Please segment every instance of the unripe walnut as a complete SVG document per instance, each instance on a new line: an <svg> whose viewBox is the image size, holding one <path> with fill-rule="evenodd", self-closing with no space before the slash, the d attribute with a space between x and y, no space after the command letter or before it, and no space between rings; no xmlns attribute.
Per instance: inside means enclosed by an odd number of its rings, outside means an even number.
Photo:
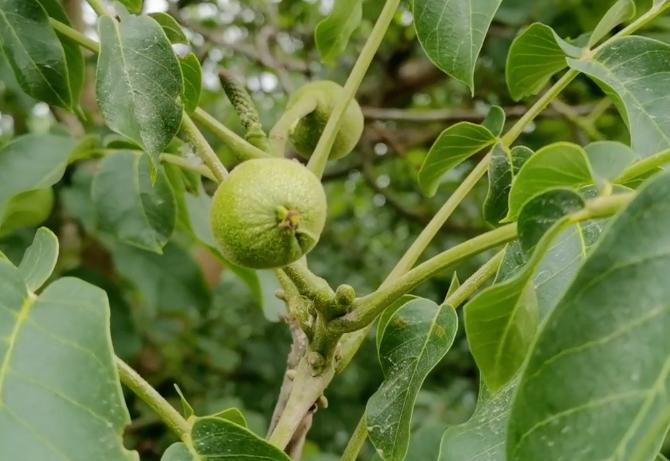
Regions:
<svg viewBox="0 0 670 461"><path fill-rule="evenodd" d="M314 174L297 161L276 158L248 160L238 165L223 181L214 195L211 213L211 224L214 237L224 257L236 264L256 269L281 267L296 261L315 246L325 225L327 207L325 193L320 182Z"/></svg>

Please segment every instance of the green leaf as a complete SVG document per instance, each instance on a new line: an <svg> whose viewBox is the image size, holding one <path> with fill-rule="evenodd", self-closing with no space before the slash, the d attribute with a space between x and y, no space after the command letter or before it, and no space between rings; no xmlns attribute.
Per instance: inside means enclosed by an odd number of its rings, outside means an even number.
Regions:
<svg viewBox="0 0 670 461"><path fill-rule="evenodd" d="M439 306L430 300L419 298L412 300L396 311L385 328L380 345L380 355L385 378L378 390L370 398L366 406L366 414L369 438L382 458L387 461L403 461L409 447L410 425L415 401L422 384L428 374L440 361L449 350L456 335L458 319L454 309L447 305Z"/></svg>
<svg viewBox="0 0 670 461"><path fill-rule="evenodd" d="M484 383L480 383L480 390L475 410L471 418L466 423L448 428L443 434L438 461L505 461L505 450L506 428L512 400L517 385L514 379L494 394L487 390Z"/></svg>
<svg viewBox="0 0 670 461"><path fill-rule="evenodd" d="M160 153L178 132L183 112L182 99L183 85L181 68L169 41L158 23L150 17L126 15L120 23L111 17L101 17L99 21L99 31L101 46L96 75L96 91L97 101L104 119L111 129L135 142L150 154L156 164Z"/></svg>
<svg viewBox="0 0 670 461"><path fill-rule="evenodd" d="M140 13L142 9L144 0L117 0L131 12L136 13Z"/></svg>
<svg viewBox="0 0 670 461"><path fill-rule="evenodd" d="M491 158L489 164L488 179L489 185L487 194L483 206L483 214L486 221L492 225L496 226L508 214L508 206L509 194L514 177L523 165L534 153L529 148L522 146L516 146L510 151L501 144L497 144L491 152Z"/></svg>
<svg viewBox="0 0 670 461"><path fill-rule="evenodd" d="M181 27L175 18L169 14L164 12L155 12L148 15L152 18L160 25L170 42L175 43L188 44L189 42Z"/></svg>
<svg viewBox="0 0 670 461"><path fill-rule="evenodd" d="M146 156L128 151L120 151L106 157L100 162L99 169L92 183L91 194L96 210L98 223L101 230L111 233L122 241L159 254L174 230L176 217L176 207L173 193L163 169L159 168L155 184L152 185L150 163Z"/></svg>
<svg viewBox="0 0 670 461"><path fill-rule="evenodd" d="M5 236L18 229L38 226L48 219L53 209L55 201L53 187L27 191L14 196L4 205L0 219L0 236Z"/></svg>
<svg viewBox="0 0 670 461"><path fill-rule="evenodd" d="M512 99L519 100L539 93L554 75L567 67L566 56L578 57L581 53L581 49L567 43L556 34L552 28L540 23L536 23L531 25L526 29L513 41L508 54L506 68L506 80Z"/></svg>
<svg viewBox="0 0 670 461"><path fill-rule="evenodd" d="M247 427L247 421L243 413L237 408L228 408L210 416L213 417L225 419L243 427Z"/></svg>
<svg viewBox="0 0 670 461"><path fill-rule="evenodd" d="M512 408L507 444L508 460L565 458L574 461L601 459L616 459L630 461L646 461L655 457L668 429L670 403L664 390L670 384L668 376L668 357L670 353L667 331L670 324L670 288L665 277L670 269L670 235L666 231L670 221L670 209L666 198L670 195L670 174L665 173L641 189L634 201L614 219L580 270L567 292L549 318L536 343L520 382Z"/></svg>
<svg viewBox="0 0 670 461"><path fill-rule="evenodd" d="M38 298L29 292L18 270L6 262L0 262L0 335L5 339L0 345L0 458L17 461L67 459L75 461L106 460L139 460L137 453L127 451L123 445L123 430L130 420L124 401L114 361L109 330L109 306L104 291L78 279L64 278L52 283Z"/></svg>
<svg viewBox="0 0 670 461"><path fill-rule="evenodd" d="M335 0L331 13L317 24L314 37L317 48L321 57L322 62L327 63L331 63L346 50L347 45L352 34L360 25L362 18L362 4L363 0Z"/></svg>
<svg viewBox="0 0 670 461"><path fill-rule="evenodd" d="M165 247L162 255L140 249L132 246L120 244L113 244L109 245L114 260L115 266L121 275L138 287L139 292L151 310L171 314L184 314L197 317L198 313L205 311L210 304L210 294L205 282L201 269L189 253L173 242L169 242Z"/></svg>
<svg viewBox="0 0 670 461"><path fill-rule="evenodd" d="M604 183L612 181L618 177L625 169L636 161L637 157L633 151L627 146L621 143L610 141L600 141L589 144L584 148L595 180L602 186Z"/></svg>
<svg viewBox="0 0 670 461"><path fill-rule="evenodd" d="M181 442L175 442L162 454L161 461L198 461L191 453L187 445Z"/></svg>
<svg viewBox="0 0 670 461"><path fill-rule="evenodd" d="M32 245L26 250L18 268L29 290L34 292L40 288L48 279L51 275L55 267L57 261L59 250L59 244L58 239L52 231L44 227L37 229Z"/></svg>
<svg viewBox="0 0 670 461"><path fill-rule="evenodd" d="M5 54L22 89L31 96L44 102L66 108L72 108L73 103L65 51L55 31L50 27L48 14L38 0L0 0L0 36Z"/></svg>
<svg viewBox="0 0 670 461"><path fill-rule="evenodd" d="M486 127L468 122L460 122L444 130L433 144L424 161L418 174L419 185L426 196L433 196L438 189L442 176L473 155L493 144L496 140L495 135Z"/></svg>
<svg viewBox="0 0 670 461"><path fill-rule="evenodd" d="M503 130L506 119L506 115L503 108L499 106L495 105L490 108L490 109L485 119L481 125L487 128L496 137L501 135Z"/></svg>
<svg viewBox="0 0 670 461"><path fill-rule="evenodd" d="M198 107L200 100L202 88L202 71L200 63L197 57L193 52L189 52L187 55L179 59L184 81L184 90L183 94L184 108L188 113L192 113Z"/></svg>
<svg viewBox="0 0 670 461"><path fill-rule="evenodd" d="M649 38L633 36L613 40L600 50L597 55L587 60L568 59L569 64L572 68L584 73L596 81L613 101L624 119L630 131L632 149L638 155L644 158L670 147L670 118L667 111L667 105L670 95L667 90L668 74L668 60L670 60L670 45Z"/></svg>
<svg viewBox="0 0 670 461"><path fill-rule="evenodd" d="M191 432L193 447L196 453L204 459L242 459L250 461L291 461L285 453L245 428L225 419L213 417L204 417L195 419Z"/></svg>
<svg viewBox="0 0 670 461"><path fill-rule="evenodd" d="M569 189L554 189L541 194L535 197L526 203L521 212L518 219L518 238L522 249L527 256L531 256L535 247L549 229L560 219L567 214L578 211L584 207L584 201L578 193Z"/></svg>
<svg viewBox="0 0 670 461"><path fill-rule="evenodd" d="M559 217L555 210L561 207L556 205L554 209L546 210L542 216L549 222L554 223L535 246L534 251L530 259L517 274L501 283L496 284L482 291L465 306L465 327L471 351L480 371L487 388L495 392L507 383L516 373L523 362L535 337L539 322L546 313L538 304L538 289L535 285L535 274L547 276L537 270L547 253L562 252L566 244L570 242L572 231L568 230L564 240L563 235L569 222L567 217ZM541 228L546 228L541 216L536 221L525 219L519 225L525 225L532 228L541 222ZM545 201L544 197L539 196L527 205L534 212L543 212L534 205L533 201ZM568 212L572 210L571 206L576 199L564 198L567 203L563 208ZM540 231L520 229L520 233L531 234L534 238ZM581 258L583 253L579 244L578 252L573 257ZM558 202L561 198L553 191L549 193ZM564 268L560 266L556 268L559 272Z"/></svg>
<svg viewBox="0 0 670 461"><path fill-rule="evenodd" d="M474 92L474 73L476 62L488 30L495 14L503 0L414 0L414 23L418 39L430 60L441 70L467 85Z"/></svg>
<svg viewBox="0 0 670 461"><path fill-rule="evenodd" d="M17 138L0 149L0 216L2 216L9 200L21 193L46 188L55 184L61 179L67 165L69 156L76 143L70 138L52 135L26 135Z"/></svg>
<svg viewBox="0 0 670 461"><path fill-rule="evenodd" d="M68 82L70 90L71 101L70 110L78 110L79 101L85 78L85 61L79 43L57 32L56 32L61 42L65 54ZM49 16L69 26L71 25L70 21L63 8L59 0L38 0Z"/></svg>
<svg viewBox="0 0 670 461"><path fill-rule="evenodd" d="M599 42L603 38L609 34L615 27L633 18L636 13L636 5L634 0L617 0L604 15L597 25L592 33L587 46L591 48Z"/></svg>
<svg viewBox="0 0 670 461"><path fill-rule="evenodd" d="M379 318L375 335L376 349L378 356L379 362L382 363L381 352L380 348L382 339L384 336L384 332L390 321L398 310L403 307L409 302L418 298L416 295L406 294L399 298L383 311Z"/></svg>
<svg viewBox="0 0 670 461"><path fill-rule="evenodd" d="M525 163L514 180L509 196L509 210L504 222L514 221L518 216L523 205L532 197L553 188L566 187L578 188L593 183L591 170L584 149L577 145L563 142L553 144L542 148Z"/></svg>

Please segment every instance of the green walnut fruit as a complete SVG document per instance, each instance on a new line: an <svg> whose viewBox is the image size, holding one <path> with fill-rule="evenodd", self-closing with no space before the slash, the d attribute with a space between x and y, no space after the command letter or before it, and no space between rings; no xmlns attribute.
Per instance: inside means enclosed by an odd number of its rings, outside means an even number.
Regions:
<svg viewBox="0 0 670 461"><path fill-rule="evenodd" d="M275 158L249 160L240 164L227 176L214 195L211 213L211 224L214 237L224 257L236 264L256 269L282 267L299 259L314 247L325 225L327 206L325 193L320 182L312 172L295 160Z"/></svg>
<svg viewBox="0 0 670 461"><path fill-rule="evenodd" d="M337 104L343 97L343 87L331 81L316 81L304 85L292 94L287 104L287 111L306 98L314 98L316 102L316 109L298 121L291 131L289 139L295 150L305 158L309 158L314 151L331 113ZM352 100L348 105L342 119L340 127L329 156L331 160L342 158L352 151L360 139L364 126L364 117L360 107L356 101Z"/></svg>

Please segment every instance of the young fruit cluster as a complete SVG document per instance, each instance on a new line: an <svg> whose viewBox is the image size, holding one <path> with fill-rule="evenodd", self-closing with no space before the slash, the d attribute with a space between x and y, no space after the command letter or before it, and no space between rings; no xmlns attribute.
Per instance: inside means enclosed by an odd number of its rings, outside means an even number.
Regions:
<svg viewBox="0 0 670 461"><path fill-rule="evenodd" d="M299 259L315 246L325 225L327 206L325 193L319 179L310 171L297 161L281 158L248 160L238 165L220 185L214 196L211 214L211 222L213 234L224 257L238 265L258 269L282 267Z"/></svg>
<svg viewBox="0 0 670 461"><path fill-rule="evenodd" d="M287 104L287 111L300 102L307 98L315 98L316 108L298 121L291 131L289 139L295 150L304 158L309 158L315 149L319 139L332 112L337 104L344 96L344 88L332 81L315 81L304 85L292 94ZM363 133L364 123L364 117L360 107L356 100L352 100L348 105L342 119L339 130L329 156L331 160L342 158L351 152L355 147Z"/></svg>

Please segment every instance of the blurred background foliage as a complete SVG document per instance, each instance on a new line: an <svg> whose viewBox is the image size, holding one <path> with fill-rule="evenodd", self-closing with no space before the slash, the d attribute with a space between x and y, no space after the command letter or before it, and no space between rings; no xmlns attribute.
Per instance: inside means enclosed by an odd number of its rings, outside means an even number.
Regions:
<svg viewBox="0 0 670 461"><path fill-rule="evenodd" d="M176 383L201 415L232 405L243 409L253 429L264 435L282 377L291 335L279 318L282 304L272 296L276 286L270 273L258 273L260 283L255 292L184 232L177 232L161 256L125 245L97 230L89 186L98 161L90 160L70 164L64 179L53 190L29 196L0 230L0 249L16 261L32 238L36 225L43 222L58 234L63 249L57 273L75 275L106 289L112 307L112 332L116 351L177 405ZM524 113L524 106L510 99L503 74L508 47L521 28L537 20L547 23L565 38L576 38L592 27L614 0L505 0L494 22L478 65L474 98L464 86L440 73L427 59L415 39L410 4L404 2L357 96L366 114L366 131L354 154L329 166L324 178L329 199L329 222L318 248L309 255L312 268L335 285L347 282L363 293L373 290L478 158L465 163L449 175L437 196L428 200L419 193L415 175L431 143L446 126L460 120L481 121L492 104L504 106L510 122ZM178 0L145 0L145 11L167 11L182 23L204 68L204 89L201 106L238 132L240 124L218 81L217 70L224 67L242 79L258 105L265 127L270 128L283 109L288 94L308 80L330 79L343 83L382 5L382 0L367 0L364 4L364 21L352 37L347 53L330 66L320 63L313 36L314 27L332 7L332 0ZM474 406L478 378L462 332L454 348L430 377L419 397L414 420L414 436L408 460L434 459L444 425L466 420ZM368 398L382 380L372 341L368 341L346 372L337 378L328 392L329 408L318 413L308 439L305 460L337 460ZM625 140L628 131L596 85L581 77L526 132L521 141L533 149L562 139L584 144L597 139ZM67 132L81 139L86 132L109 138L112 134L103 127L94 101L93 56L87 55L91 64L82 103L86 117L83 121L32 99L20 91L5 60L0 58L0 145L24 133ZM172 439L157 417L132 396L127 396L135 420L127 432L128 444L137 447L145 460L156 460ZM428 250L431 255L487 229L479 211L487 188L482 181ZM94 14L81 0L63 0L74 25L95 38ZM420 294L439 301L445 296L452 273L446 273L420 288ZM670 42L670 17L657 20L647 34ZM209 140L230 167L234 156L214 138ZM487 255L458 268L461 279L467 277ZM361 459L375 459L372 449L368 446ZM639 0L640 11L648 7L652 0Z"/></svg>

